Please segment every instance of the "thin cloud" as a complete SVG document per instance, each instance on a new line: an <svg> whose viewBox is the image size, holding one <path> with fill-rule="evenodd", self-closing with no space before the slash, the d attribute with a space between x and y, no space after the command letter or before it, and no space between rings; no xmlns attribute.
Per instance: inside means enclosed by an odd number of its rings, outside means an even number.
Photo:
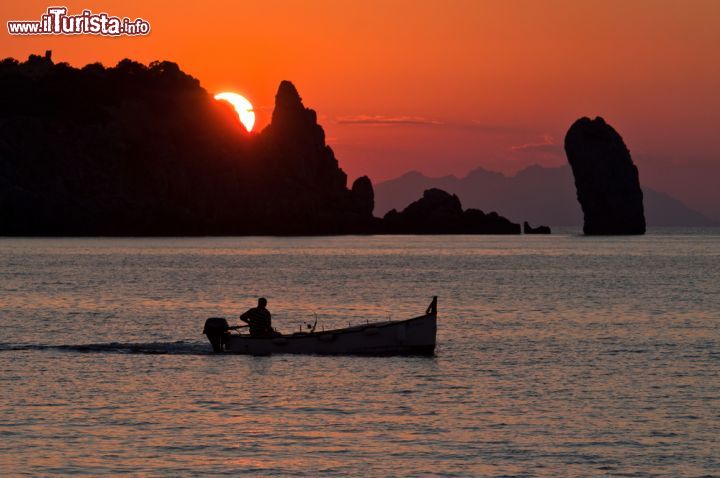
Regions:
<svg viewBox="0 0 720 478"><path fill-rule="evenodd" d="M523 144L510 147L510 151L514 153L552 153L554 154L562 152L562 146L556 143L551 135L544 135L541 142Z"/></svg>
<svg viewBox="0 0 720 478"><path fill-rule="evenodd" d="M505 135L526 134L534 133L526 128L514 126L494 124L490 124L475 120L461 122L455 121L446 121L418 116L404 115L349 115L334 118L336 124L364 126L362 125L377 126L411 126L432 127L444 129L476 131L481 133L485 133Z"/></svg>
<svg viewBox="0 0 720 478"><path fill-rule="evenodd" d="M353 116L343 116L336 119L337 123L342 124L375 125L442 125L443 123L439 121L417 116L395 116L373 115L357 115Z"/></svg>

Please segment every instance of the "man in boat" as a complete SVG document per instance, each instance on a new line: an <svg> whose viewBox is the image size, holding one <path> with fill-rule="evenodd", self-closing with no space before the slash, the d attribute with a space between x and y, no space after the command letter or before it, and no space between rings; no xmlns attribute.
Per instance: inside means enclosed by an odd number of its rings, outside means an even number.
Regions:
<svg viewBox="0 0 720 478"><path fill-rule="evenodd" d="M254 337L271 337L276 335L276 334L271 325L271 314L267 308L267 300L264 298L258 298L258 306L250 309L241 315L240 319L249 325L250 335Z"/></svg>

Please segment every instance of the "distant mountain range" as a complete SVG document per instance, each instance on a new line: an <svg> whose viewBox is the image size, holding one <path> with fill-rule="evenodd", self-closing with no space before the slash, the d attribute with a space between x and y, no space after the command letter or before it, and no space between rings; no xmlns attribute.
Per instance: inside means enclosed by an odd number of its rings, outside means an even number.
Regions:
<svg viewBox="0 0 720 478"><path fill-rule="evenodd" d="M436 178L428 177L419 172L409 172L397 178L379 183L375 187L375 216L381 216L393 208L401 210L429 188L438 188L457 195L465 207L477 208L486 212L495 211L515 222L527 221L533 225L568 226L583 225L582 211L577 200L573 175L569 166L554 168L531 166L510 177L480 168L473 170L464 177L448 176ZM718 225L711 220L671 196L647 187L643 187L645 215L648 226L662 226L693 227Z"/></svg>

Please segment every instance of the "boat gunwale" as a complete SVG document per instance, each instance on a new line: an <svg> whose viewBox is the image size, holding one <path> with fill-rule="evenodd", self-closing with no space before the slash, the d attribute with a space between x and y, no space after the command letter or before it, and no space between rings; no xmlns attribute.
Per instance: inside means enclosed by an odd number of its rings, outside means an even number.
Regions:
<svg viewBox="0 0 720 478"><path fill-rule="evenodd" d="M391 321L377 322L365 324L361 324L345 328L311 332L297 332L286 335L284 334L272 337L253 337L248 334L230 334L231 339L262 340L295 339L317 337L328 334L336 335L341 334L356 333L361 332L370 328L380 328L398 325L430 317L437 317L436 313L422 314L424 315L396 321Z"/></svg>

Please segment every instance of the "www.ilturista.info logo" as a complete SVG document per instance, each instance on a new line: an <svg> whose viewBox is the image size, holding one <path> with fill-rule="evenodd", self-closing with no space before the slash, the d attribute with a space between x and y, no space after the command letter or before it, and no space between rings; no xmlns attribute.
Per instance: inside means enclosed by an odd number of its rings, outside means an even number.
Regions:
<svg viewBox="0 0 720 478"><path fill-rule="evenodd" d="M111 16L104 12L100 13L93 13L89 10L83 10L81 14L75 15L67 15L68 9L62 6L48 8L38 21L7 21L8 32L12 35L77 35L84 34L110 36L123 36L148 35L150 31L150 23L142 18L131 20L127 17L123 18Z"/></svg>

